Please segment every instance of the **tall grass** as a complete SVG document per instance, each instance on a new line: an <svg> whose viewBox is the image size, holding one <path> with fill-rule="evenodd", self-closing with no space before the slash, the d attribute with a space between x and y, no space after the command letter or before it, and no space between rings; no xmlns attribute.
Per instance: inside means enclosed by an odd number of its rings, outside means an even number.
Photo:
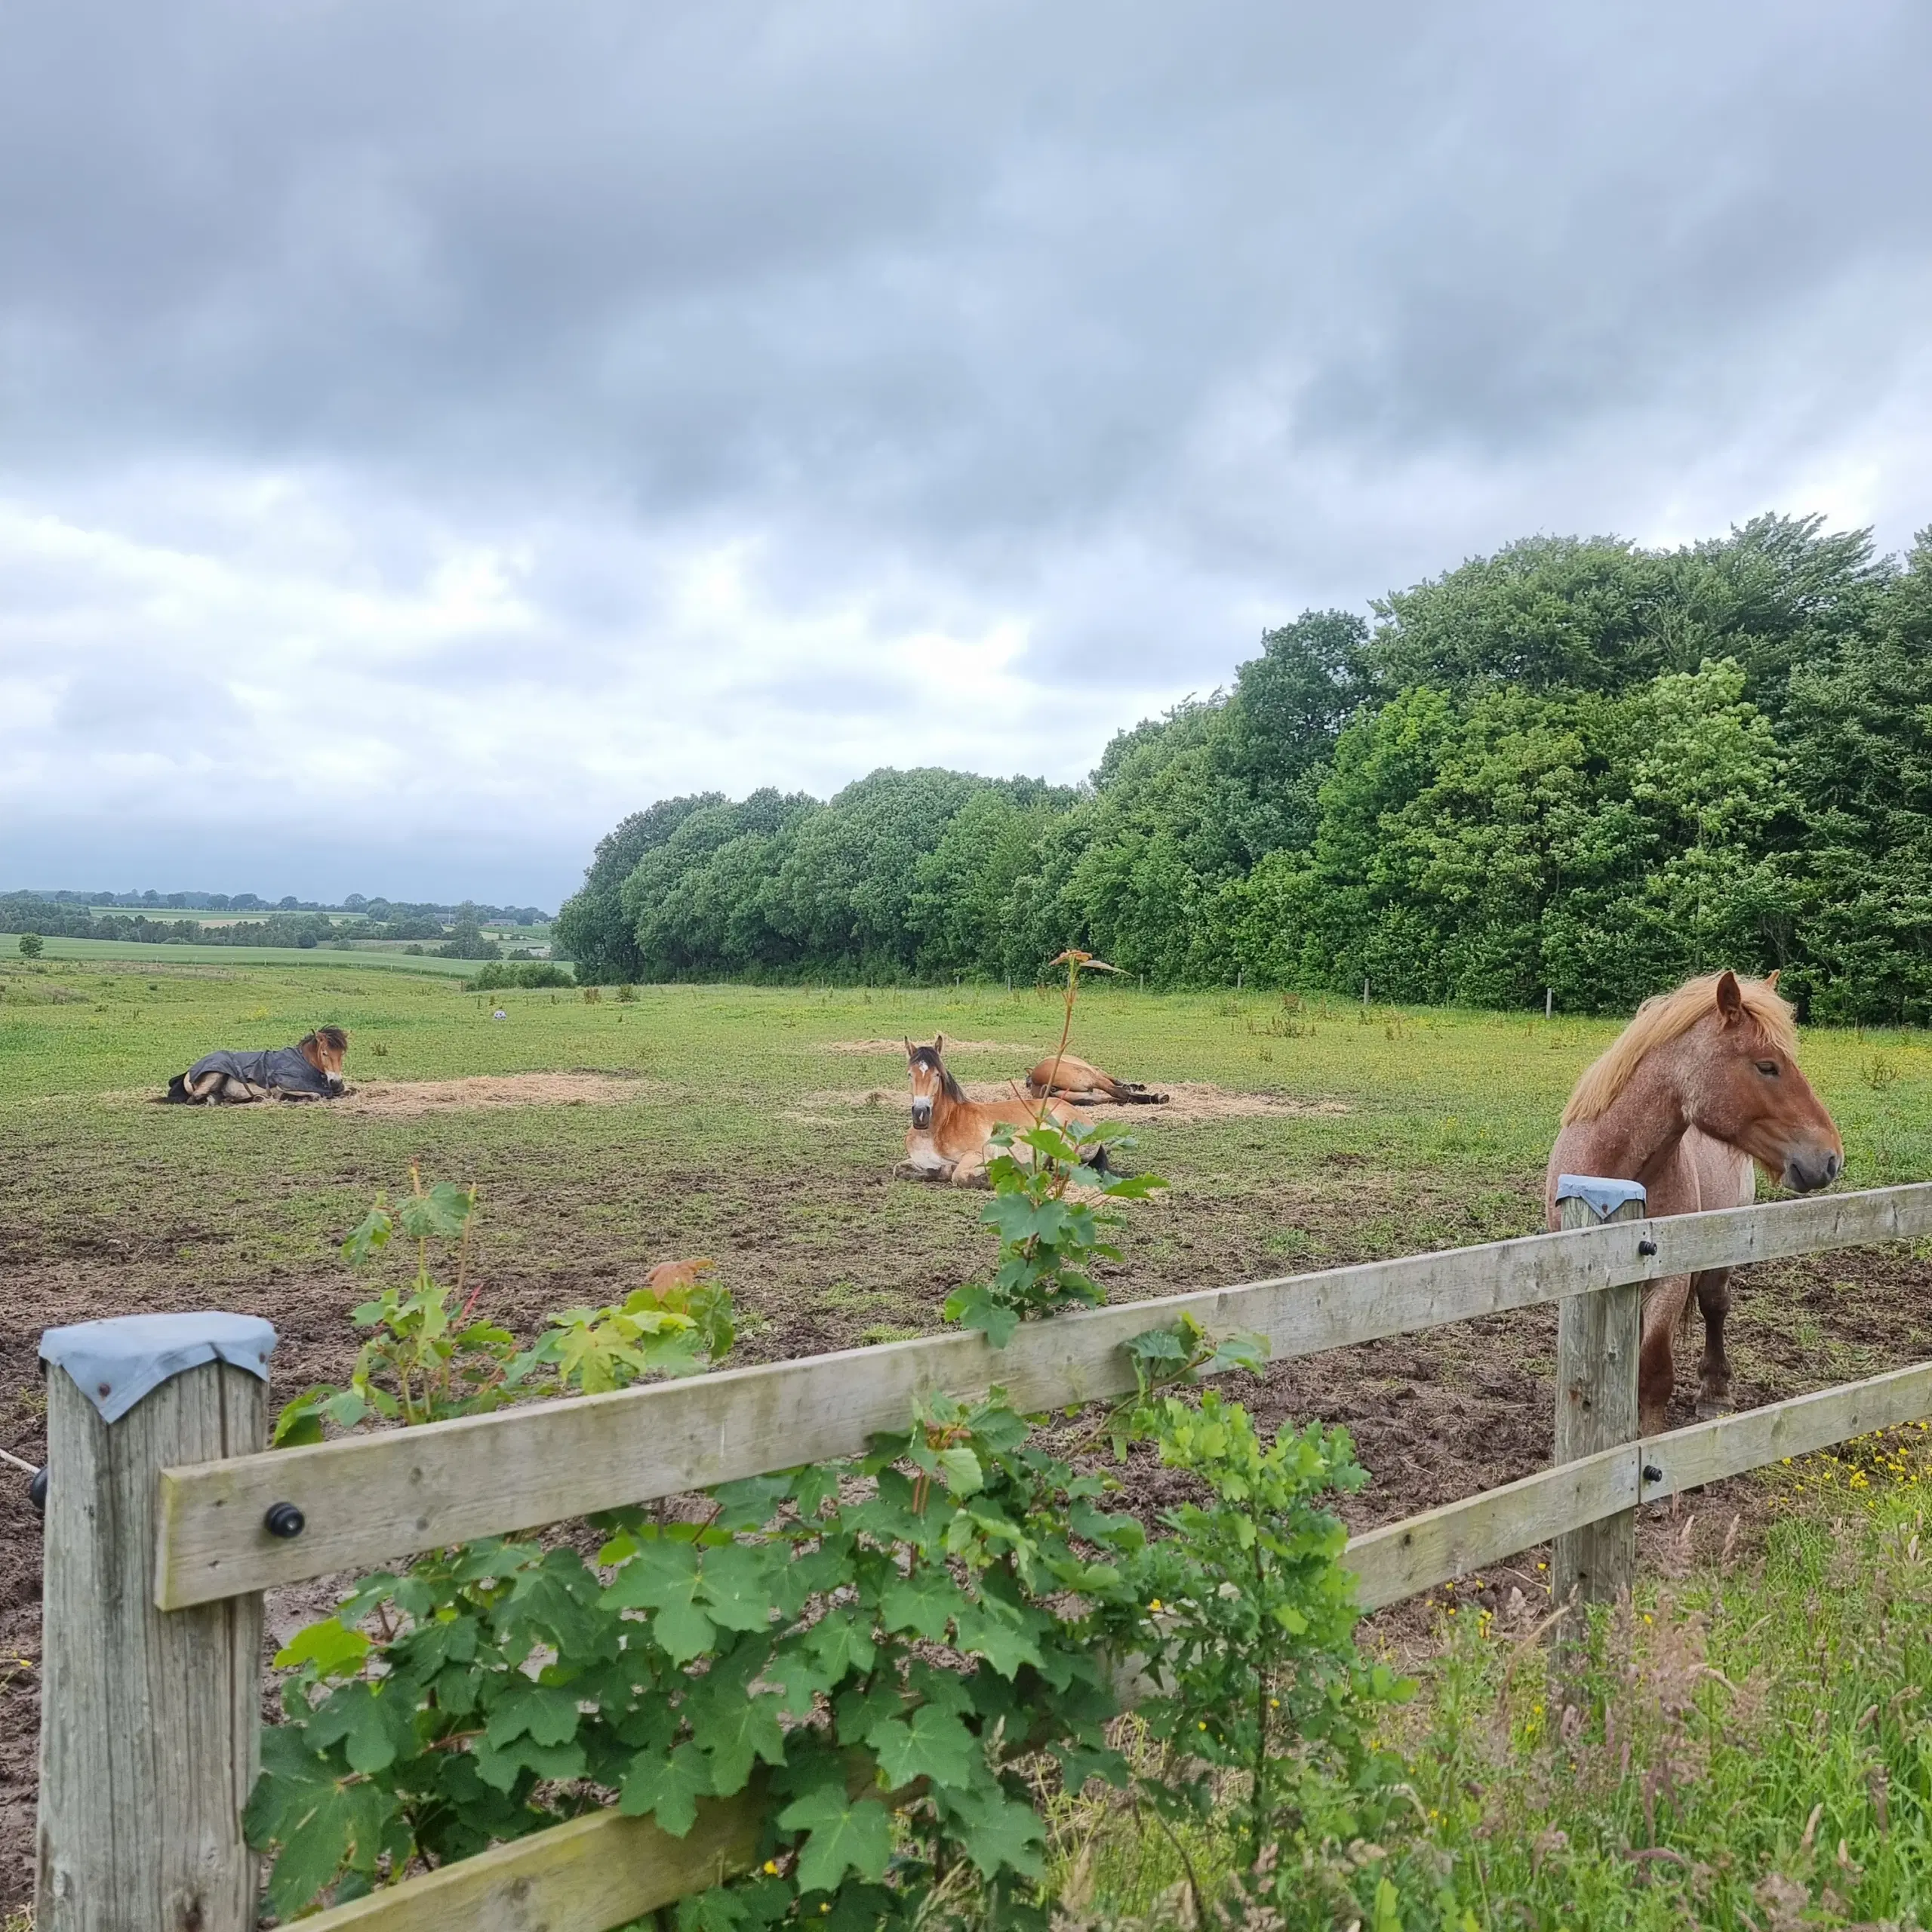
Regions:
<svg viewBox="0 0 1932 1932"><path fill-rule="evenodd" d="M1332 1840L1301 1856L1306 1880L1282 1924L1362 1928L1523 1927L1534 1932L1697 1926L1775 1932L1815 1925L1915 1927L1932 1923L1932 1493L1923 1429L1772 1472L1777 1502L1761 1549L1743 1558L1726 1516L1687 1518L1670 1576L1651 1577L1632 1604L1593 1618L1586 1655L1557 1669L1549 1649L1547 1604L1515 1599L1500 1614L1441 1615L1429 1656L1404 1660L1423 1683L1394 1743L1408 1763L1403 1807L1377 1841ZM1116 1803L1062 1802L1054 1818L1066 1925L1194 1923L1190 1875L1210 1897L1227 1877L1229 1838L1210 1829L1177 1841Z"/></svg>

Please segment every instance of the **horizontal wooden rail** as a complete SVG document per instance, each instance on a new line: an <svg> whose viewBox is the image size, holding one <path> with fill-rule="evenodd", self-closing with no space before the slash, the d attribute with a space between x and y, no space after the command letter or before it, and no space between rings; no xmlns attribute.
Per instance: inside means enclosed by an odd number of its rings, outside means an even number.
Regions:
<svg viewBox="0 0 1932 1932"><path fill-rule="evenodd" d="M1620 1509L1866 1433L1921 1420L1932 1412L1932 1364L1927 1363L1620 1447L1352 1538L1344 1561L1358 1574L1358 1601L1373 1610L1470 1574ZM573 1820L302 1921L309 1932L417 1932L456 1924L493 1932L605 1932L749 1867L758 1840L758 1799L749 1795L706 1803L688 1837L673 1840L651 1823L607 1811Z"/></svg>
<svg viewBox="0 0 1932 1932"><path fill-rule="evenodd" d="M906 1428L915 1400L940 1389L965 1396L1000 1384L1022 1411L1044 1410L1115 1395L1133 1385L1123 1343L1186 1312L1213 1333L1258 1331L1276 1358L1302 1355L1686 1271L1932 1233L1932 1183L1539 1235L1103 1308L1022 1327L1002 1352L976 1335L950 1334L712 1374L686 1381L163 1471L161 1475L155 1590L160 1607L174 1608L396 1559L414 1551L518 1530L864 1450L874 1433ZM269 1506L284 1501L300 1508L307 1527L296 1540L276 1540L263 1526Z"/></svg>

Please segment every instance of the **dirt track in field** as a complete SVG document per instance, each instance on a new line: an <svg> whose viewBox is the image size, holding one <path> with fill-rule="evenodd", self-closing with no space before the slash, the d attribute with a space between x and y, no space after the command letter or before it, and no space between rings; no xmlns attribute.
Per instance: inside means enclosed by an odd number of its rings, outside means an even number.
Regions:
<svg viewBox="0 0 1932 1932"><path fill-rule="evenodd" d="M1372 1481L1342 1508L1352 1527L1369 1527L1516 1478L1549 1460L1555 1312L1537 1309L1272 1366L1260 1380L1229 1384L1269 1423L1318 1417L1349 1426ZM939 1300L982 1256L970 1219L933 1228L925 1241L881 1238L896 1198L884 1176L801 1177L793 1183L748 1180L702 1229L654 1222L644 1235L662 1251L712 1253L750 1321L739 1360L774 1360L878 1339L881 1315L898 1334L937 1327ZM1495 1216L1527 1226L1541 1179L1524 1174L1487 1221L1455 1189L1336 1155L1316 1172L1241 1199L1183 1186L1147 1210L1110 1284L1115 1301L1401 1252L1423 1224L1435 1243L1479 1241L1500 1232ZM1932 1266L1894 1251L1859 1251L1761 1267L1742 1275L1731 1331L1740 1405L1749 1406L1932 1355ZM120 1216L112 1240L0 1230L12 1319L0 1352L0 1446L38 1462L44 1418L32 1342L43 1327L108 1313L207 1306L209 1292L196 1268L178 1260L182 1211L159 1198ZM0 1466L0 1909L31 1897L39 1578L38 1531L17 1473ZM486 1262L490 1312L527 1334L551 1307L627 1286L630 1263L611 1259L608 1238L544 1193L502 1178L489 1191L492 1220L535 1238ZM269 1269L220 1293L223 1306L269 1316L281 1334L271 1401L346 1373L355 1347L346 1313L368 1287L343 1267ZM1177 1480L1138 1455L1125 1471L1131 1500L1145 1510L1174 1500ZM1538 1585L1534 1556L1497 1569L1472 1595L1491 1602ZM1760 1493L1746 1479L1702 1504L1718 1528ZM1681 1346L1676 1423L1690 1420L1696 1343ZM1285 1261L1278 1242L1284 1224L1318 1234L1319 1254ZM789 1184L811 1203L810 1215L774 1225L770 1198ZM660 1176L638 1211L678 1199L690 1177ZM1417 1631L1422 1611L1386 1613L1397 1631ZM285 1598L269 1604L272 1629L300 1607Z"/></svg>

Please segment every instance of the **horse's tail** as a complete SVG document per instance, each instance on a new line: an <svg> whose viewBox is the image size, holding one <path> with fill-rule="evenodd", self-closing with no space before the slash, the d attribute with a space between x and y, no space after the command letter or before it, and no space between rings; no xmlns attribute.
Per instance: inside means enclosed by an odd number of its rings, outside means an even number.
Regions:
<svg viewBox="0 0 1932 1932"><path fill-rule="evenodd" d="M183 1072L171 1077L164 1099L168 1103L187 1103L192 1100L186 1087L186 1075Z"/></svg>
<svg viewBox="0 0 1932 1932"><path fill-rule="evenodd" d="M1094 1146L1084 1159L1081 1164L1099 1174L1112 1177L1117 1172L1110 1164L1107 1146L1103 1142Z"/></svg>

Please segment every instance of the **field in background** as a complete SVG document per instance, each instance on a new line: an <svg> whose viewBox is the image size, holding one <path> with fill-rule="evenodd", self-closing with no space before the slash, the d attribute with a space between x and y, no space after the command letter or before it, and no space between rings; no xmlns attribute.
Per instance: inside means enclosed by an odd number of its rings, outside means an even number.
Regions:
<svg viewBox="0 0 1932 1932"><path fill-rule="evenodd" d="M52 937L43 939L44 961L83 960L128 965L205 964L234 965L307 967L344 958L345 954L335 948L254 947ZM428 951L420 955L405 955L402 942L352 942L349 956L362 963L445 977L469 977L478 970L480 961L441 959ZM17 953L17 935L0 932L0 957Z"/></svg>
<svg viewBox="0 0 1932 1932"><path fill-rule="evenodd" d="M367 1291L335 1251L377 1189L405 1184L408 1168L479 1185L483 1214L472 1268L487 1311L527 1332L552 1308L612 1298L669 1255L712 1255L746 1315L741 1359L794 1355L933 1330L944 1294L988 1259L977 1195L892 1178L906 1123L903 1037L948 1036L949 1063L969 1081L1014 1075L1053 1042L1058 1000L1034 992L645 987L631 1003L565 992L470 992L452 976L473 965L315 950L262 964L231 948L122 948L53 940L38 969L0 952L0 1260L15 1318L0 1349L0 1445L37 1460L42 1411L33 1345L43 1327L112 1312L211 1306L266 1314L281 1331L275 1398L343 1372L354 1349L346 1312ZM1223 994L1161 996L1102 984L1083 997L1075 1048L1116 1072L1155 1084L1210 1083L1221 1105L1189 1120L1149 1109L1128 1167L1152 1166L1175 1185L1132 1217L1109 1289L1116 1300L1531 1231L1540 1224L1542 1165L1564 1095L1615 1029L1611 1023ZM1374 1482L1348 1509L1361 1525L1508 1481L1549 1460L1555 1317L1547 1309L1275 1367L1244 1395L1266 1420L1317 1414L1350 1425ZM1764 1267L1745 1277L1731 1329L1740 1401L1752 1404L1932 1355L1932 1257L1866 1251ZM1932 1045L1919 1033L1811 1034L1804 1059L1844 1133L1850 1187L1932 1176ZM168 1077L213 1046L282 1044L325 1021L347 1026L356 1105L208 1109L149 1105ZM0 1698L0 1903L15 1897L32 1799L31 1672L17 1671ZM14 1484L0 1480L0 1652L29 1657L37 1651L37 1539ZM1131 1469L1142 1501L1159 1500L1158 1477ZM1519 1578L1491 1579L1497 1601Z"/></svg>

